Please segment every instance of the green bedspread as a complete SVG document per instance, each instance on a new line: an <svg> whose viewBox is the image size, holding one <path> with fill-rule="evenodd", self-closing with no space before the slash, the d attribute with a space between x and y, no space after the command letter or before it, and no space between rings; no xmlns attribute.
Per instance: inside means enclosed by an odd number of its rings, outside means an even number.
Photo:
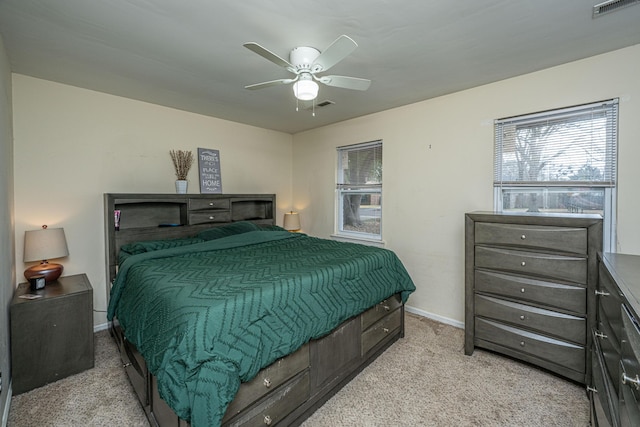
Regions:
<svg viewBox="0 0 640 427"><path fill-rule="evenodd" d="M121 265L112 289L108 313L110 321L116 315L128 340L136 346L147 362L148 368L157 378L160 395L180 418L190 421L194 427L219 425L229 402L234 398L241 382L249 381L264 367L295 350L311 339L322 337L344 321L400 291L404 302L415 288L404 267L393 252L383 249L310 237L306 235L277 231L253 231L246 233L195 244L129 256Z"/></svg>

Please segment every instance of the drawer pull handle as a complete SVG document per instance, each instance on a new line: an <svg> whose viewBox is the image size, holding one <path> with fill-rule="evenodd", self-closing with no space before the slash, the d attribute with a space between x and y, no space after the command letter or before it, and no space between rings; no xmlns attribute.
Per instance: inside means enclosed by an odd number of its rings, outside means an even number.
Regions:
<svg viewBox="0 0 640 427"><path fill-rule="evenodd" d="M388 312L389 310L390 312L390 306L386 305L382 307L384 308L384 310Z"/></svg>
<svg viewBox="0 0 640 427"><path fill-rule="evenodd" d="M214 206L214 204L215 203L211 202L210 201L209 206Z"/></svg>
<svg viewBox="0 0 640 427"><path fill-rule="evenodd" d="M521 293L525 293L525 288L521 288Z"/></svg>
<svg viewBox="0 0 640 427"><path fill-rule="evenodd" d="M520 344L521 347L524 347L525 346L525 342L523 341L521 341Z"/></svg>
<svg viewBox="0 0 640 427"><path fill-rule="evenodd" d="M264 424L269 425L271 425L273 421L271 417L269 415L265 415L267 416L264 416Z"/></svg>
<svg viewBox="0 0 640 427"><path fill-rule="evenodd" d="M602 339L607 339L608 337L607 335L599 331L595 331L595 336Z"/></svg>
<svg viewBox="0 0 640 427"><path fill-rule="evenodd" d="M522 234L521 237L522 240L525 240L526 239L526 235L524 234Z"/></svg>
<svg viewBox="0 0 640 427"><path fill-rule="evenodd" d="M389 333L390 330L387 328L383 328L383 332L385 333Z"/></svg>
<svg viewBox="0 0 640 427"><path fill-rule="evenodd" d="M269 378L265 378L263 381L263 383L266 388L270 388L272 384L271 380Z"/></svg>
<svg viewBox="0 0 640 427"><path fill-rule="evenodd" d="M600 291L596 289L595 291L595 295L598 296L608 296L611 294L608 292L604 291Z"/></svg>
<svg viewBox="0 0 640 427"><path fill-rule="evenodd" d="M526 266L526 262L524 261L522 261L521 264L521 266Z"/></svg>
<svg viewBox="0 0 640 427"><path fill-rule="evenodd" d="M209 216L210 221L211 220L215 219L215 217L213 216Z"/></svg>
<svg viewBox="0 0 640 427"><path fill-rule="evenodd" d="M126 367L132 366L132 363L128 362L130 363L125 363L121 366L124 368L128 368Z"/></svg>
<svg viewBox="0 0 640 427"><path fill-rule="evenodd" d="M523 315L521 315L520 318L520 320L525 320L525 316Z"/></svg>
<svg viewBox="0 0 640 427"><path fill-rule="evenodd" d="M637 374L635 378L628 377L623 371L622 376L622 384L625 384L629 383L633 385L636 390L640 390L640 378Z"/></svg>
<svg viewBox="0 0 640 427"><path fill-rule="evenodd" d="M587 393L588 392L598 393L598 390L596 388L589 386L587 386L586 389Z"/></svg>

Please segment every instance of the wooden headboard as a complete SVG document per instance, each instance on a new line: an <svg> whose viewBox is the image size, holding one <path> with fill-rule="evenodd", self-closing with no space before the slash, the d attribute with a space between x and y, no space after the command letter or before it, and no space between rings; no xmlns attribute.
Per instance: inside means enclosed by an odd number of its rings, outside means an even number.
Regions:
<svg viewBox="0 0 640 427"><path fill-rule="evenodd" d="M203 230L237 221L249 221L264 225L275 225L275 213L276 199L275 194L154 194L104 193L104 214L106 249L106 263L108 283L107 290L107 301L110 295L110 286L117 272L118 256L120 248L124 244L141 241L191 237ZM115 223L115 211L119 211L119 228Z"/></svg>

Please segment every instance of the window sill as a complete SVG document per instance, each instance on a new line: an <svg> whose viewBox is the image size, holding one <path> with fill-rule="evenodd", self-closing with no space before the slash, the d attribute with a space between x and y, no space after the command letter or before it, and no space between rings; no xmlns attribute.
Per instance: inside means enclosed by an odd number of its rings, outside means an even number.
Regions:
<svg viewBox="0 0 640 427"><path fill-rule="evenodd" d="M378 240L370 239L359 237L349 236L336 234L332 234L330 237L334 240L338 241L354 243L361 244L369 246L381 247L385 247L385 240Z"/></svg>

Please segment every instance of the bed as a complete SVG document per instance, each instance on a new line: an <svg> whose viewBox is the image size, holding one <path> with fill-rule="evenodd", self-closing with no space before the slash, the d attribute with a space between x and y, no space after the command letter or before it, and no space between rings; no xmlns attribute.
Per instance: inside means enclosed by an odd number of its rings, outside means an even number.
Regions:
<svg viewBox="0 0 640 427"><path fill-rule="evenodd" d="M152 425L298 425L404 333L404 303L415 288L399 259L389 250L316 238L300 233L290 233L274 225L273 214L275 195L195 195L190 196L105 194L108 272L114 273L109 292L108 319L134 390ZM221 221L197 223L198 206L218 206L215 216ZM120 211L120 227L116 232L113 210ZM251 206L253 199L261 206Z"/></svg>

